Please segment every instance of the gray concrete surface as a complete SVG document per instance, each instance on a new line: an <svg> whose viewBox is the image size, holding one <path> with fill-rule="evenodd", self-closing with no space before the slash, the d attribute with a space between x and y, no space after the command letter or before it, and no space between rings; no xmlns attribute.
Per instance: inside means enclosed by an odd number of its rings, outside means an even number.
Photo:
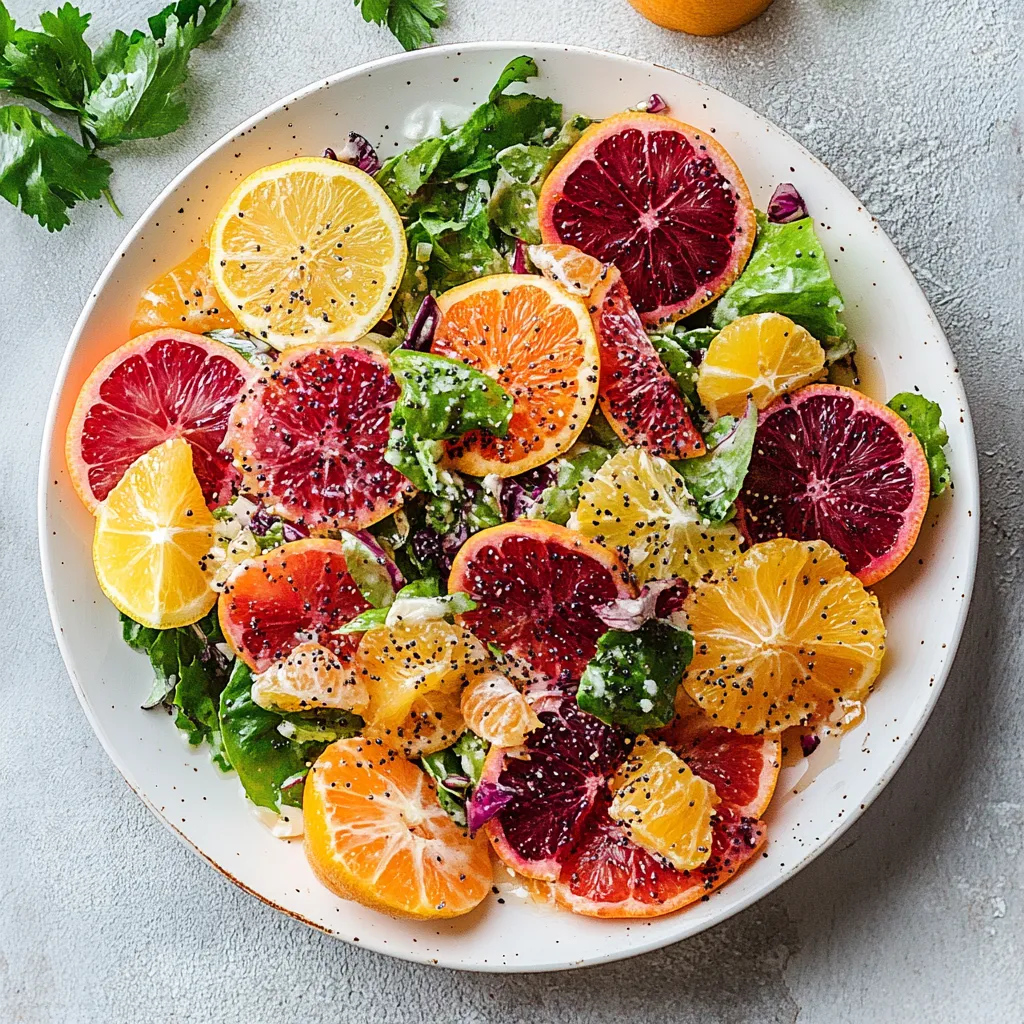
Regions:
<svg viewBox="0 0 1024 1024"><path fill-rule="evenodd" d="M169 138L117 152L114 185L125 220L97 204L76 210L72 227L52 237L0 202L0 349L5 357L0 415L4 655L0 681L0 1022L144 1022L617 1022L1018 1022L1024 1019L1024 603L1021 528L1024 184L1021 150L1021 3L1010 0L779 0L761 21L724 40L697 40L647 26L622 0L450 0L451 18L439 40L533 37L615 49L685 69L771 117L827 162L879 218L918 275L958 355L978 431L985 499L981 561L971 618L953 673L927 731L887 791L839 844L771 897L707 934L638 960L561 976L473 976L402 964L314 933L234 889L166 832L124 785L91 732L71 690L50 630L38 566L35 530L36 465L45 405L66 338L107 256L165 181L224 131L277 97L356 62L395 51L391 38L361 22L348 0L245 0L221 40L195 57L190 125ZM130 0L86 0L97 35L138 23L159 4ZM7 0L20 21L31 23L43 0Z"/></svg>

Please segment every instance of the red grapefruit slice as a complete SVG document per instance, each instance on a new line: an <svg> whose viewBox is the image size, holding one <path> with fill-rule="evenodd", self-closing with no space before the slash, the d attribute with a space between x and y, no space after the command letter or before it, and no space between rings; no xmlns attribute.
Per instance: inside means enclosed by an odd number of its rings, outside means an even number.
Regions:
<svg viewBox="0 0 1024 1024"><path fill-rule="evenodd" d="M682 459L704 452L703 439L692 423L685 399L655 350L632 303L622 275L613 266L589 297L589 308L599 344L601 363L599 391L600 407L617 435L628 445L641 445L652 454L670 459Z"/></svg>
<svg viewBox="0 0 1024 1024"><path fill-rule="evenodd" d="M754 207L741 173L724 148L709 135L667 116L628 112L604 120L588 129L546 179L537 206L543 242L571 244L621 271L634 305L647 325L687 315L717 298L737 278L750 254L756 234Z"/></svg>
<svg viewBox="0 0 1024 1024"><path fill-rule="evenodd" d="M370 607L350 575L340 541L317 538L307 538L279 546L261 557L243 563L219 599L218 614L221 630L231 649L256 673L261 673L285 658L301 643L312 641L330 650L345 667L352 661L361 634L335 635L335 630Z"/></svg>
<svg viewBox="0 0 1024 1024"><path fill-rule="evenodd" d="M825 540L845 557L849 569L868 585L890 574L910 552L920 531L930 495L930 475L925 455L916 436L897 414L850 388L833 385L812 385L781 397L760 414L754 451L744 486L736 502L740 527L749 544L782 537L798 540Z"/></svg>
<svg viewBox="0 0 1024 1024"><path fill-rule="evenodd" d="M135 460L166 440L181 437L191 445L195 472L210 508L228 501L239 478L228 456L219 450L226 431L230 410L255 371L242 357L220 342L183 331L163 329L143 334L114 351L98 364L86 381L75 404L66 435L66 459L73 485L91 512L103 501Z"/></svg>
<svg viewBox="0 0 1024 1024"><path fill-rule="evenodd" d="M520 520L486 529L472 536L456 555L450 575L449 591L466 591L477 603L477 609L459 616L459 622L484 641L494 643L520 663L538 681L566 684L575 683L595 652L598 639L607 628L593 609L618 597L636 596L628 571L615 553L563 526L541 520Z"/></svg>
<svg viewBox="0 0 1024 1024"><path fill-rule="evenodd" d="M384 460L392 410L401 391L384 356L359 346L327 343L292 347L252 383L235 407L224 443L242 474L242 491L268 504L272 512L313 529L361 528L379 521L397 508L412 484Z"/></svg>

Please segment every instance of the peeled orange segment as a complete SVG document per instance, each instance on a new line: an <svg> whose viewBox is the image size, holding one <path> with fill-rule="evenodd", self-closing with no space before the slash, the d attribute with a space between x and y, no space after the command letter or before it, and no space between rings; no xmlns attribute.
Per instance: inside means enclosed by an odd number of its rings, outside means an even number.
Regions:
<svg viewBox="0 0 1024 1024"><path fill-rule="evenodd" d="M884 649L885 630L877 600L847 568L840 554L823 541L802 542L780 538L750 547L721 581L696 586L686 598L685 609L694 639L695 654L683 677L683 688L717 724L748 734L762 733L774 735L811 717L827 715L840 700L863 701L879 673Z"/></svg>
<svg viewBox="0 0 1024 1024"><path fill-rule="evenodd" d="M635 307L647 325L687 315L717 298L738 276L750 255L756 233L755 211L746 185L735 163L712 135L663 115L629 112L607 118L589 127L544 182L538 204L539 226L544 243L567 243L620 270Z"/></svg>
<svg viewBox="0 0 1024 1024"><path fill-rule="evenodd" d="M761 413L749 470L737 501L738 523L751 544L782 536L803 540L824 539L845 557L848 568L868 585L889 575L913 549L929 503L930 479L926 456L915 434L897 414L854 389L833 385L814 385L782 398Z"/></svg>
<svg viewBox="0 0 1024 1024"><path fill-rule="evenodd" d="M464 686L487 672L488 652L470 632L441 620L398 624L392 627L373 629L364 633L356 655L357 669L369 695L364 735L416 753L425 753L449 745L464 728L460 708L459 694ZM449 697L448 701L427 700L436 696Z"/></svg>
<svg viewBox="0 0 1024 1024"><path fill-rule="evenodd" d="M128 335L132 337L160 328L180 329L200 334L216 330L241 330L241 325L217 293L210 275L208 246L203 244L184 260L155 280L140 297Z"/></svg>
<svg viewBox="0 0 1024 1024"><path fill-rule="evenodd" d="M492 473L504 478L530 470L567 451L576 440L595 406L600 365L597 341L584 303L544 277L511 274L484 277L452 289L438 297L441 319L431 347L434 353L461 361L495 380L513 397L514 406L507 434L503 439L476 430L448 444L448 455L456 470L481 477Z"/></svg>
<svg viewBox="0 0 1024 1024"><path fill-rule="evenodd" d="M244 563L231 578L219 600L218 615L222 632L231 649L258 675L284 660L303 643L314 643L327 648L344 667L349 666L359 640L356 634L335 634L337 629L370 607L349 573L342 542L317 538L307 538L282 545L265 554Z"/></svg>
<svg viewBox="0 0 1024 1024"><path fill-rule="evenodd" d="M315 762L305 781L303 804L306 854L315 875L333 893L396 917L427 919L452 918L469 912L483 900L492 885L492 872L486 839L465 834L439 805L434 787L426 773L387 747L359 738L336 741Z"/></svg>
<svg viewBox="0 0 1024 1024"><path fill-rule="evenodd" d="M241 491L268 505L272 512L313 529L361 528L373 524L396 510L412 484L384 459L390 429L391 413L401 391L383 355L359 346L326 344L294 347L261 373L243 393L232 413L223 444L242 474Z"/></svg>
<svg viewBox="0 0 1024 1024"><path fill-rule="evenodd" d="M476 609L458 616L459 621L485 643L493 643L528 672L535 681L560 683L577 681L596 650L597 641L607 628L594 609L619 597L636 596L626 568L615 553L565 527L544 521L519 520L480 531L465 543L454 560L449 580L449 592L466 591L477 604Z"/></svg>
<svg viewBox="0 0 1024 1024"><path fill-rule="evenodd" d="M93 551L94 570L102 590L119 610L150 629L167 629L188 625L202 618L216 604L217 596L210 586L204 563L214 543L214 521L193 470L192 450L183 439L168 440L136 460L96 511Z"/></svg>
<svg viewBox="0 0 1024 1024"><path fill-rule="evenodd" d="M558 284L571 293L584 298L588 297L607 274L608 268L600 261L571 245L558 243L531 245L527 250L532 263L544 276Z"/></svg>
<svg viewBox="0 0 1024 1024"><path fill-rule="evenodd" d="M687 404L678 386L663 364L630 300L629 293L618 270L612 267L587 300L600 347L601 367L599 398L601 410L617 435L627 444L643 446L653 455L680 460L704 452L703 439L692 423Z"/></svg>
<svg viewBox="0 0 1024 1024"><path fill-rule="evenodd" d="M803 327L778 313L759 313L738 318L726 326L711 342L701 362L697 384L699 397L714 419L726 414L743 416L749 394L759 409L763 409L782 394L793 391L820 378L824 372L825 353L818 341Z"/></svg>
<svg viewBox="0 0 1024 1024"><path fill-rule="evenodd" d="M497 672L490 672L468 683L461 697L461 712L467 726L475 733L490 743L500 746L510 747L522 744L528 733L540 726L540 720L523 695L508 678Z"/></svg>
<svg viewBox="0 0 1024 1024"><path fill-rule="evenodd" d="M402 220L384 191L371 176L351 165L323 158L302 157L262 168L240 182L219 213L210 234L210 267L216 289L245 329L278 348L321 341L354 341L366 334L388 309L404 270L407 250Z"/></svg>
<svg viewBox="0 0 1024 1024"><path fill-rule="evenodd" d="M583 534L619 551L633 569L639 582L677 577L693 582L709 574L721 575L739 556L740 535L730 524L712 528L700 514L681 477L667 462L639 448L625 448L607 461L590 481L582 484L575 519L577 529Z"/></svg>
<svg viewBox="0 0 1024 1024"><path fill-rule="evenodd" d="M255 372L239 354L219 342L183 331L164 329L144 334L121 346L98 364L84 384L75 404L66 435L66 458L73 486L90 511L96 510L135 460L169 438L183 437L192 447L195 472L210 507L227 502L240 478L228 455L220 451L233 405Z"/></svg>
<svg viewBox="0 0 1024 1024"><path fill-rule="evenodd" d="M720 801L713 785L698 776L668 747L640 735L629 755L610 782L613 798L608 811L610 817L621 825L631 840L648 851L663 858L680 871L694 870L710 860L713 836L712 817Z"/></svg>
<svg viewBox="0 0 1024 1024"><path fill-rule="evenodd" d="M296 712L327 708L363 712L368 701L367 689L357 677L351 665L343 663L331 650L316 642L308 641L299 644L289 654L255 677L251 690L252 699L262 707L281 712Z"/></svg>

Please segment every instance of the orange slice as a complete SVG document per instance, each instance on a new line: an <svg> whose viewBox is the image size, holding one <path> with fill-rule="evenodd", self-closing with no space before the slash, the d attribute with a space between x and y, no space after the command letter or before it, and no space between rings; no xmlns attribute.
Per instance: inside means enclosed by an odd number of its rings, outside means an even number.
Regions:
<svg viewBox="0 0 1024 1024"><path fill-rule="evenodd" d="M810 718L826 715L841 701L863 701L878 675L884 651L885 630L877 600L847 568L842 556L825 542L778 539L752 546L719 582L697 585L687 598L685 608L696 652L682 679L685 690L717 724L748 734L763 732L773 735Z"/></svg>
<svg viewBox="0 0 1024 1024"><path fill-rule="evenodd" d="M510 680L499 672L489 672L469 682L461 694L461 713L468 728L492 744L504 747L521 746L529 732L541 726L540 720L522 694Z"/></svg>
<svg viewBox="0 0 1024 1024"><path fill-rule="evenodd" d="M468 913L482 901L493 883L488 844L483 835L469 836L456 826L439 804L432 783L424 772L387 747L359 738L337 741L325 750L308 774L303 799L305 850L313 871L328 889L340 896L396 917L427 919L451 918Z"/></svg>
<svg viewBox="0 0 1024 1024"><path fill-rule="evenodd" d="M438 298L442 316L431 348L434 353L461 361L496 380L514 398L514 409L505 439L474 431L448 446L448 455L455 468L469 475L510 477L541 465L571 448L595 406L600 366L598 344L585 303L546 278L511 274L484 277L447 291Z"/></svg>
<svg viewBox="0 0 1024 1024"><path fill-rule="evenodd" d="M343 709L361 713L368 701L367 689L356 676L350 665L343 661L332 651L313 641L305 641L294 648L286 657L255 677L251 690L252 700L262 707L281 712L297 712L323 708Z"/></svg>
<svg viewBox="0 0 1024 1024"><path fill-rule="evenodd" d="M569 244L556 243L531 245L527 248L530 260L543 276L559 284L568 291L581 297L588 297L601 280L606 276L608 268L598 259Z"/></svg>

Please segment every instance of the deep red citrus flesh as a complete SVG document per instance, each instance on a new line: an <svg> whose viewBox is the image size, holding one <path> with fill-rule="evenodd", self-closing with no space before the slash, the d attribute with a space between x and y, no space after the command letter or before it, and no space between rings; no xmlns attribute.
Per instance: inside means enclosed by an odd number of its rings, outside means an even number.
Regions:
<svg viewBox="0 0 1024 1024"><path fill-rule="evenodd" d="M136 337L103 360L90 376L79 395L67 432L67 459L77 491L91 509L104 500L129 467L139 457L168 439L182 437L191 445L196 475L210 507L227 502L240 478L227 454L219 450L227 429L229 413L247 381L251 379L254 369L239 355L219 342L182 331L162 329Z"/></svg>
<svg viewBox="0 0 1024 1024"><path fill-rule="evenodd" d="M568 243L621 270L634 304L646 324L689 314L719 296L738 276L750 253L757 230L753 206L743 177L723 147L709 135L666 116L628 113L611 117L588 129L545 181L539 203L540 230L545 243Z"/></svg>
<svg viewBox="0 0 1024 1024"><path fill-rule="evenodd" d="M780 741L771 737L742 735L730 729L714 728L706 733L684 750L678 751L694 773L714 785L723 806L740 816L759 817L763 814L773 794L781 763Z"/></svg>
<svg viewBox="0 0 1024 1024"><path fill-rule="evenodd" d="M483 530L470 538L455 557L449 581L449 591L466 591L477 603L477 609L460 616L458 621L485 642L493 643L520 661L535 678L565 685L576 683L596 649L597 641L607 628L594 611L594 607L635 592L627 570L616 555L574 531L543 521L518 521Z"/></svg>
<svg viewBox="0 0 1024 1024"><path fill-rule="evenodd" d="M242 490L269 505L277 514L312 528L360 528L381 520L401 504L403 494L412 487L406 477L384 461L392 410L401 390L382 355L357 346L324 344L290 348L246 390L232 414L225 443L242 472Z"/></svg>
<svg viewBox="0 0 1024 1024"><path fill-rule="evenodd" d="M345 665L351 660L359 641L359 634L335 635L335 630L370 607L349 574L341 543L333 540L309 538L282 545L261 557L247 562L231 579L227 589L219 598L218 613L222 631L231 648L257 673L265 671L304 641L313 640L335 653Z"/></svg>
<svg viewBox="0 0 1024 1024"><path fill-rule="evenodd" d="M745 483L737 502L739 524L749 544L784 536L798 540L824 539L847 559L848 568L866 583L876 582L894 569L913 548L926 511L930 490L928 465L916 436L897 414L852 389L833 385L814 385L783 396L760 414L755 446Z"/></svg>
<svg viewBox="0 0 1024 1024"><path fill-rule="evenodd" d="M625 283L617 270L612 267L603 281L596 287L589 300L589 307L599 344L601 359L599 394L600 407L618 436L627 444L644 446L651 454L670 459L679 459L701 454L704 449L702 437L692 423L685 399L655 350L630 299Z"/></svg>

